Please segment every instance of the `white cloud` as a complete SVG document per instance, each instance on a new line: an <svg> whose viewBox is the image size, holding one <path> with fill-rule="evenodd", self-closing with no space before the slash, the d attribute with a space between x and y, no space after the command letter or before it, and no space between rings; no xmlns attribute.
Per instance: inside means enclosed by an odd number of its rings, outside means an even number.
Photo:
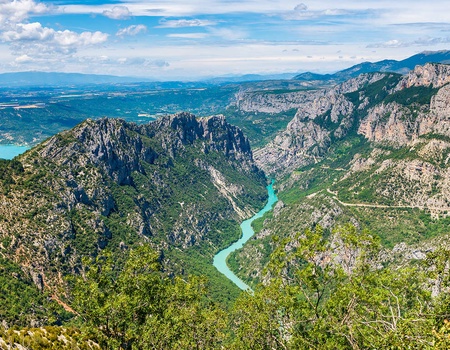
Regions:
<svg viewBox="0 0 450 350"><path fill-rule="evenodd" d="M104 10L102 14L107 17L112 19L119 20L129 19L130 18L132 14L126 6L115 6L110 10Z"/></svg>
<svg viewBox="0 0 450 350"><path fill-rule="evenodd" d="M211 26L216 24L217 23L212 21L206 20L195 19L189 20L185 19L181 19L179 20L161 20L159 25L158 28L172 28L193 27L198 27Z"/></svg>
<svg viewBox="0 0 450 350"><path fill-rule="evenodd" d="M34 61L32 60L34 59L29 56L25 54L26 55L22 55L16 58L15 61L16 63L21 64L28 63Z"/></svg>
<svg viewBox="0 0 450 350"><path fill-rule="evenodd" d="M450 44L450 37L423 37L415 40L410 41L390 40L382 43L378 43L367 45L367 48L404 48L417 46L422 47L433 46L441 44Z"/></svg>
<svg viewBox="0 0 450 350"><path fill-rule="evenodd" d="M177 38L194 39L202 39L208 36L208 34L204 33L180 33L176 34L168 34L167 37L173 38Z"/></svg>
<svg viewBox="0 0 450 350"><path fill-rule="evenodd" d="M215 36L227 41L236 41L244 39L248 37L248 33L242 29L240 28L210 28L210 33Z"/></svg>
<svg viewBox="0 0 450 350"><path fill-rule="evenodd" d="M42 3L37 3L32 0L17 0L13 1L5 0L0 0L0 29L4 29L26 20L30 14L41 14L50 11L50 8Z"/></svg>
<svg viewBox="0 0 450 350"><path fill-rule="evenodd" d="M145 25L139 24L141 25L132 25L125 28L120 29L116 34L116 36L133 36L137 35L141 33L145 33L147 31L147 27Z"/></svg>
<svg viewBox="0 0 450 350"><path fill-rule="evenodd" d="M25 40L30 41L36 40L37 41L42 41L47 40L54 35L54 30L49 28L43 28L41 24L37 22L33 23L23 24L22 23L16 24L14 29L11 29L3 32L2 36L1 36L3 40L9 42Z"/></svg>
<svg viewBox="0 0 450 350"><path fill-rule="evenodd" d="M299 3L301 4L296 5L294 9L294 11L305 11L309 8L303 3Z"/></svg>
<svg viewBox="0 0 450 350"><path fill-rule="evenodd" d="M6 43L9 47L13 56L17 56L14 61L17 64L27 63L43 57L49 58L61 54L67 55L75 53L80 48L103 43L107 40L108 35L99 31L93 32L86 31L81 33L68 30L57 30L47 27L42 26L40 22L27 22L32 15L47 13L52 11L56 8L29 0L0 0L0 42Z"/></svg>
<svg viewBox="0 0 450 350"><path fill-rule="evenodd" d="M369 48L398 48L403 46L404 44L404 43L398 40L394 39L395 40L390 40L383 43L376 44L372 44L367 46Z"/></svg>
<svg viewBox="0 0 450 350"><path fill-rule="evenodd" d="M56 31L52 28L44 27L38 22L24 24L20 23L15 26L14 30L4 31L1 37L5 42L24 42L29 43L34 41L52 43L63 46L79 46L94 45L102 43L106 41L109 35L98 31L96 32L83 32L79 34L75 32L67 30L61 31Z"/></svg>
<svg viewBox="0 0 450 350"><path fill-rule="evenodd" d="M23 24L21 23L15 25L15 28L3 32L0 37L3 42L9 43L13 54L19 57L19 62L28 56L33 58L44 57L49 57L59 54L67 55L75 53L80 48L105 43L109 35L101 32L87 32L77 33L69 30L57 31L51 28L44 27L37 22Z"/></svg>
<svg viewBox="0 0 450 350"><path fill-rule="evenodd" d="M171 65L166 60L160 59L152 59L144 57L125 57L121 56L117 57L112 57L104 55L99 56L83 56L78 58L74 58L74 60L78 60L80 62L89 64L93 63L106 66L111 66L113 67L117 65L135 66L148 67L167 67Z"/></svg>

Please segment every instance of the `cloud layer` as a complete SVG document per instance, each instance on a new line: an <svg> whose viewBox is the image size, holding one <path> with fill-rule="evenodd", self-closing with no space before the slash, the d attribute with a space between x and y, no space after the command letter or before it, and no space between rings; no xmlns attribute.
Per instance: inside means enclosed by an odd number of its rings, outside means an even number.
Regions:
<svg viewBox="0 0 450 350"><path fill-rule="evenodd" d="M374 61L386 58L401 59L421 51L450 48L450 1L437 0L432 4L408 0L367 0L363 1L343 0L339 2L328 0L300 2L296 0L239 0L151 0L99 0L88 2L61 0L57 2L42 0L0 0L0 71L24 69L57 70L145 76L167 79L228 74L295 72L309 70L320 72L335 71L363 61Z"/></svg>
<svg viewBox="0 0 450 350"><path fill-rule="evenodd" d="M103 15L109 18L117 20L123 20L128 19L130 18L132 14L126 6L115 6L110 10L105 10L103 11Z"/></svg>

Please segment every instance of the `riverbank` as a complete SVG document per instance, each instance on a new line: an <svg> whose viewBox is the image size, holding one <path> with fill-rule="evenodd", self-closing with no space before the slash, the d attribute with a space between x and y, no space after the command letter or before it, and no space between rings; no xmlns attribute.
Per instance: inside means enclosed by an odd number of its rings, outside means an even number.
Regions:
<svg viewBox="0 0 450 350"><path fill-rule="evenodd" d="M267 186L268 196L268 200L265 206L257 213L252 217L242 222L240 226L241 227L242 235L240 239L214 256L213 264L217 269L242 290L251 290L251 288L231 271L226 262L229 255L236 250L242 248L245 243L254 235L254 231L251 225L254 220L260 218L267 212L271 210L273 206L278 200L273 188L273 182Z"/></svg>

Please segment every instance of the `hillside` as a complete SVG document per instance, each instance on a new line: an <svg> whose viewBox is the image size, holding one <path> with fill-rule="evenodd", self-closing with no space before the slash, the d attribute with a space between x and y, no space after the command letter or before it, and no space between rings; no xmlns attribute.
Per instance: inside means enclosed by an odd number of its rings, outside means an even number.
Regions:
<svg viewBox="0 0 450 350"><path fill-rule="evenodd" d="M95 256L105 249L112 251L119 263L124 252L140 244L150 244L160 255L167 273L195 273L209 276L218 299L229 299L238 291L211 266L213 254L239 236L238 222L254 213L264 202L266 178L254 163L249 142L239 129L229 124L220 116L198 119L193 115L185 113L162 118L155 122L141 126L116 119L87 120L74 128L53 137L13 160L1 162L0 205L0 249L3 257L19 266L40 290L55 293L55 298L64 297L57 290L65 285L65 276L83 272L82 257Z"/></svg>
<svg viewBox="0 0 450 350"><path fill-rule="evenodd" d="M449 97L450 65L426 64L403 76L390 73L365 74L330 89L310 93L308 100L298 107L296 115L285 130L279 133L274 140L254 154L256 161L264 170L277 178L279 202L272 213L256 223L257 237L230 260L234 267L246 281L261 281L261 272L275 246L272 240L272 236L291 237L306 228L319 224L329 231L338 224L351 222L360 228L367 228L379 235L386 250L385 261L398 263L425 258L425 254L444 244L449 233L450 194L448 190L450 139L448 113L450 106Z"/></svg>
<svg viewBox="0 0 450 350"><path fill-rule="evenodd" d="M139 125L116 119L89 119L72 129L53 136L16 159L0 162L0 348L26 349L65 348L176 349L242 349L275 348L296 349L415 348L448 349L450 342L448 317L450 277L448 273L450 208L449 174L450 148L450 65L425 64L404 75L380 72L363 74L331 88L293 91L239 91L231 118L244 117L246 127L259 136L261 148L253 154L247 136L220 116L197 118L188 112L161 118L151 123ZM254 288L254 293L241 293L212 267L212 256L239 236L238 223L253 214L264 203L267 179L262 169L274 179L279 200L273 209L252 223L257 234L228 261L239 276ZM282 129L269 143L264 140L278 128ZM286 128L280 126L291 116ZM276 119L276 127L266 125Z"/></svg>
<svg viewBox="0 0 450 350"><path fill-rule="evenodd" d="M340 83L365 73L382 72L389 72L401 74L405 74L414 69L418 65L424 65L427 63L450 63L450 51L426 51L421 53L420 53L399 61L395 60L384 60L376 62L364 62L332 74L326 74L322 75L309 72L303 73L298 75L293 78L295 80L308 82L310 84L313 82L327 82Z"/></svg>

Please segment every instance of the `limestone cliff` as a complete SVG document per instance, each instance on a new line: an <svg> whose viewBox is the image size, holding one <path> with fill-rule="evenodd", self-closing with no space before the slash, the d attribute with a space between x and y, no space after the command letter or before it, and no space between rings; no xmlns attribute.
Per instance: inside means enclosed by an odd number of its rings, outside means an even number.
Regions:
<svg viewBox="0 0 450 350"><path fill-rule="evenodd" d="M450 137L449 101L450 93L450 66L441 64L428 64L419 66L403 77L397 74L380 73L364 74L330 89L297 93L298 97L294 97L295 93L291 93L286 100L286 106L292 106L289 101L298 100L297 113L285 130L280 132L268 145L259 150L255 155L257 163L268 173L286 174L297 168L317 162L326 154L334 142L345 138L349 132L356 131L371 142L387 142L399 146L405 145L426 134L437 134ZM252 108L257 109L258 102L265 101L261 98L253 101ZM277 107L282 108L280 95Z"/></svg>
<svg viewBox="0 0 450 350"><path fill-rule="evenodd" d="M390 142L399 146L407 144L426 134L436 134L450 136L450 121L449 117L450 105L450 88L448 84L450 80L450 66L444 65L428 64L423 67L419 66L400 81L389 97L390 102L379 104L368 110L367 114L361 121L358 132L371 141L378 142Z"/></svg>
<svg viewBox="0 0 450 350"><path fill-rule="evenodd" d="M294 118L288 125L286 129L278 134L273 141L263 148L255 152L255 158L260 167L269 173L286 174L299 167L316 162L325 154L334 140L344 138L355 122L353 117L355 106L345 94L353 92L368 84L372 84L382 79L384 74L366 74L339 85L329 90L322 90L308 93L300 92L299 95L309 97L297 107L297 112Z"/></svg>
<svg viewBox="0 0 450 350"><path fill-rule="evenodd" d="M99 250L106 248L118 252L130 246L146 242L159 250L173 266L183 264L180 260L176 261L171 251L184 251L195 247L206 259L227 242L238 237L237 223L257 210L264 203L266 176L255 165L248 140L239 129L227 123L222 115L199 119L190 114L184 113L162 118L155 122L140 126L116 119L87 120L73 129L54 136L21 156L15 161L2 163L3 179L10 179L0 182L0 253L16 262L32 275L36 284L42 289L62 282L62 275L81 270L80 257L96 255Z"/></svg>

